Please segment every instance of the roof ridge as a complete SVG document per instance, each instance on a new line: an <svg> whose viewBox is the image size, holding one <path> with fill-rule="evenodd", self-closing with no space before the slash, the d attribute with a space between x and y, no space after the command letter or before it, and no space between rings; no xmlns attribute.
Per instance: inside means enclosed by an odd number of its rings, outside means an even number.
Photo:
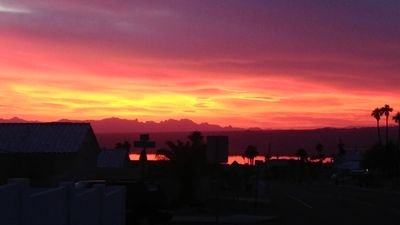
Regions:
<svg viewBox="0 0 400 225"><path fill-rule="evenodd" d="M96 139L95 142L98 147L98 144L96 137L89 123L62 123L53 122L49 123L4 123L0 124L0 149L4 149L4 151L17 152L50 152L54 153L59 152L75 152L79 151L82 145L88 139ZM91 133L93 135L87 135Z"/></svg>

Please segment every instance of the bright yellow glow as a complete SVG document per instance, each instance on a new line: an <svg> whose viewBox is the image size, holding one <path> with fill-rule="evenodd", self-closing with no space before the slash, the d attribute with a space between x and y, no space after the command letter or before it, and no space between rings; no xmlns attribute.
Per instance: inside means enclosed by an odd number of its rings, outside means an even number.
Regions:
<svg viewBox="0 0 400 225"><path fill-rule="evenodd" d="M387 103L396 109L400 109L400 94L392 91L382 93L372 90L354 90L350 88L342 88L315 80L303 80L299 75L267 73L260 76L244 73L229 74L223 71L208 69L202 70L188 66L194 64L191 60L161 60L157 58L144 58L133 55L119 55L117 51L104 53L99 50L89 51L78 45L64 45L27 39L19 35L8 34L0 37L0 108L3 118L17 116L27 119L49 121L65 118L72 119L99 119L112 116L133 119L160 121L171 118L175 119L188 118L198 122L206 122L245 127L280 128L297 128L365 126L375 123L370 116L370 110Z"/></svg>

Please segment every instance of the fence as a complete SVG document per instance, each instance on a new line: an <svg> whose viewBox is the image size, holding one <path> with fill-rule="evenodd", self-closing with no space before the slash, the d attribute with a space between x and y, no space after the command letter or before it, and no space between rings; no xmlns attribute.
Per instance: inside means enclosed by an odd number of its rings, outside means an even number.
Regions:
<svg viewBox="0 0 400 225"><path fill-rule="evenodd" d="M106 186L102 184L94 185L92 188L78 189L74 187L73 183L62 183L58 188L31 188L28 179L10 179L7 185L0 186L0 224L15 225L117 225L125 225L125 204L126 192L124 187L114 186Z"/></svg>

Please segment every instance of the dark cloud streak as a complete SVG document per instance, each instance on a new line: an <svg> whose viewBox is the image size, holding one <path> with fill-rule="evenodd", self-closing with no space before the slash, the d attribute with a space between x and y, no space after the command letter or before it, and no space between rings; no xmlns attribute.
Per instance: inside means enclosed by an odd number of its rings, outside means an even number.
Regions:
<svg viewBox="0 0 400 225"><path fill-rule="evenodd" d="M132 55L161 60L166 59L184 62L183 67L208 71L222 71L226 73L265 76L276 74L285 74L302 79L319 80L323 77L326 82L346 87L348 83L359 88L377 85L381 88L399 83L398 73L400 62L400 1L383 1L374 0L358 1L311 1L228 1L157 1L89 1L83 4L79 1L48 1L20 1L20 5L26 5L33 13L22 15L8 14L1 17L0 24L5 30L44 40L54 41L62 45L72 45L85 46L86 51L101 49L108 51L116 51L123 55ZM377 75L387 81L376 82ZM208 61L197 65L189 65L193 62Z"/></svg>

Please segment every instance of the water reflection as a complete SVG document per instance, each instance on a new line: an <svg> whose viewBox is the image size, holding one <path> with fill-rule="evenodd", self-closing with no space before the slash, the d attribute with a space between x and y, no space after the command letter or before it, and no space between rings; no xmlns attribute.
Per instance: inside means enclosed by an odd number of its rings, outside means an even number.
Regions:
<svg viewBox="0 0 400 225"><path fill-rule="evenodd" d="M232 164L235 161L240 164L247 164L248 160L239 155L230 155L228 158L228 164ZM164 157L153 153L149 153L151 154L147 154L147 159L151 161L164 160L169 160ZM274 156L269 159L271 160L298 160L298 156ZM139 160L140 154L135 153L131 153L130 156L130 160ZM323 163L333 163L333 158L331 157L326 157L323 159ZM265 162L266 160L264 156L257 156L254 161L258 161ZM313 162L318 162L319 160L320 159L316 159L308 158L308 161Z"/></svg>

